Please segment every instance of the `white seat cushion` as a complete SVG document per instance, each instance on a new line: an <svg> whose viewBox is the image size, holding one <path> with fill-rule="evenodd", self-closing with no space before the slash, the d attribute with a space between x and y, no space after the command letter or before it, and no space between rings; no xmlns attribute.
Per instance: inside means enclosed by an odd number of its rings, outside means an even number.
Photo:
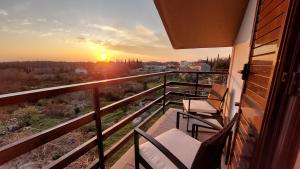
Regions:
<svg viewBox="0 0 300 169"><path fill-rule="evenodd" d="M192 129L192 124L196 124L204 126L210 127L209 125L205 123L195 119L191 118L188 120L190 120L189 123L189 129ZM219 127L222 128L224 127L215 119L204 119L207 121L214 124ZM208 129L203 127L199 127L199 131L212 132L216 132L216 130Z"/></svg>
<svg viewBox="0 0 300 169"><path fill-rule="evenodd" d="M183 162L183 164L189 168L191 168L194 159L201 145L201 142L195 139L181 131L175 128L171 129L164 133L154 138L159 142L165 147L182 162ZM157 169L176 169L177 167L163 154L152 144L148 142L145 143L141 145L140 146L140 154L148 163L152 168Z"/></svg>
<svg viewBox="0 0 300 169"><path fill-rule="evenodd" d="M198 112L213 113L217 113L217 110L211 105L206 101L204 100L191 100L190 105L190 109L188 109L189 107L189 100L183 100L183 104L184 108L186 111L190 110L190 112Z"/></svg>

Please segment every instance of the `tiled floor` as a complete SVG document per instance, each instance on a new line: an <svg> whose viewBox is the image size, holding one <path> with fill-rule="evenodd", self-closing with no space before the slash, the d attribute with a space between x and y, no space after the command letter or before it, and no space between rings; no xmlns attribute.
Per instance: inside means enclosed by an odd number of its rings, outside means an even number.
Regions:
<svg viewBox="0 0 300 169"><path fill-rule="evenodd" d="M172 128L176 128L176 112L182 110L171 108L170 108L147 132L148 133L154 137ZM134 149L132 146L112 167L112 169L134 169ZM201 141L208 139L213 134L211 133L200 133L198 137L200 138L197 138ZM186 119L181 117L180 122L180 128L181 130L186 132ZM144 142L146 140L141 140L140 143Z"/></svg>

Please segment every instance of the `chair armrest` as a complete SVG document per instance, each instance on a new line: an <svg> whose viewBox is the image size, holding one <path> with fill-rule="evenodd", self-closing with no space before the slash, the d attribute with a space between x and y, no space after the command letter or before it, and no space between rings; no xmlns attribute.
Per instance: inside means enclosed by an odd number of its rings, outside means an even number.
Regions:
<svg viewBox="0 0 300 169"><path fill-rule="evenodd" d="M168 158L175 166L181 169L187 169L187 167L175 156L166 148L160 143L151 136L145 132L138 128L135 128L134 131L135 134L133 135L136 137L139 135L141 135L143 137L152 144ZM134 138L137 139L139 139L138 138Z"/></svg>
<svg viewBox="0 0 300 169"><path fill-rule="evenodd" d="M213 128L211 129L219 130L223 129L218 126L204 119L203 119L191 114L182 112L177 112L177 115L176 128L179 128L179 118L180 120L179 115L181 114L192 118L199 121L204 123L210 126L211 127Z"/></svg>
<svg viewBox="0 0 300 169"><path fill-rule="evenodd" d="M194 97L186 97L187 100L197 100L208 99L208 97L204 97L196 96Z"/></svg>
<svg viewBox="0 0 300 169"><path fill-rule="evenodd" d="M191 100L202 100L203 99L212 100L223 101L219 99L215 99L206 97L201 97L197 96L199 97L186 97L186 99Z"/></svg>
<svg viewBox="0 0 300 169"><path fill-rule="evenodd" d="M187 93L191 93L194 92L192 93L199 92L203 92L203 90L185 90L182 92Z"/></svg>

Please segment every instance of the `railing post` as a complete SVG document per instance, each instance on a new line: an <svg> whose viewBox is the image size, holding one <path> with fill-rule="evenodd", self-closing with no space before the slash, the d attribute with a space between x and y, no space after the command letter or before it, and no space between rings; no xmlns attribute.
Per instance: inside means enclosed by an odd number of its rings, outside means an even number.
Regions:
<svg viewBox="0 0 300 169"><path fill-rule="evenodd" d="M97 141L98 149L99 163L100 163L99 167L102 169L104 169L105 168L104 153L103 139L102 130L101 116L100 111L100 104L99 93L98 88L94 88L93 91L93 100L94 106L95 118L95 122L97 134Z"/></svg>
<svg viewBox="0 0 300 169"><path fill-rule="evenodd" d="M165 75L167 75L165 72L164 77L164 87L163 96L164 94L163 101L163 113L165 113L165 109L166 97L166 86L167 76Z"/></svg>
<svg viewBox="0 0 300 169"><path fill-rule="evenodd" d="M198 85L199 75L197 71L196 73L196 80L195 85L196 83L195 90L195 95L197 95Z"/></svg>

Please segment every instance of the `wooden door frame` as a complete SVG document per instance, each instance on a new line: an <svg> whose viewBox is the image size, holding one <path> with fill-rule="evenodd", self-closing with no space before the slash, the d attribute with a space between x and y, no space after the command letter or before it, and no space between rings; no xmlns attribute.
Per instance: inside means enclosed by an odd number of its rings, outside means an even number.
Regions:
<svg viewBox="0 0 300 169"><path fill-rule="evenodd" d="M273 85L271 86L269 100L266 109L261 130L261 134L257 144L258 148L251 163L250 168L257 169L292 169L297 157L300 144L299 141L299 135L296 127L300 128L300 124L299 105L295 105L296 97L289 94L289 87L292 80L292 74L299 65L300 63L300 26L298 26L296 21L300 19L300 0L290 0L290 4L288 10L287 17L278 54L278 64L275 70L273 78Z"/></svg>

